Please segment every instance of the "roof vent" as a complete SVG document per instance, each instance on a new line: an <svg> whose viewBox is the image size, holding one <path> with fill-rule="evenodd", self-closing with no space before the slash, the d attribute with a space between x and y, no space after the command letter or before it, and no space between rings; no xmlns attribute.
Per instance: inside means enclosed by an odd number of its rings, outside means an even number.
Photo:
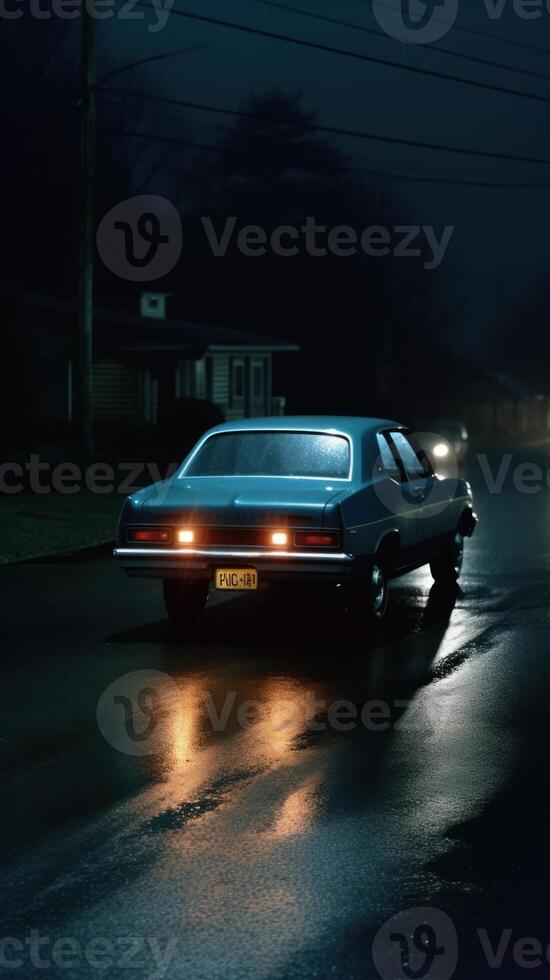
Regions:
<svg viewBox="0 0 550 980"><path fill-rule="evenodd" d="M140 312L142 317L158 319L166 319L166 300L170 293L146 292L142 292L140 299Z"/></svg>

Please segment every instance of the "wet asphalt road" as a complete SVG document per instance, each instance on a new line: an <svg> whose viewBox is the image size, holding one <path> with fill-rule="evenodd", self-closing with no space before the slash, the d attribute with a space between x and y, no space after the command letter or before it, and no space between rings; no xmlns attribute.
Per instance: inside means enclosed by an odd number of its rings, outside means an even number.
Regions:
<svg viewBox="0 0 550 980"><path fill-rule="evenodd" d="M166 621L157 583L127 579L106 555L15 566L0 571L2 603L2 772L6 786L1 817L4 856L1 935L18 941L2 947L4 974L17 977L284 978L451 977L455 944L458 951L457 978L548 976L550 849L549 739L550 697L550 489L520 494L508 476L503 493L491 495L476 468L472 473L481 523L467 550L461 588L447 603L434 593L427 569L394 583L391 618L375 638L366 638L312 598L265 596L214 603L194 635L175 636ZM440 949L431 964L410 938L421 920L433 926ZM422 908L409 919L375 938L384 921L403 910ZM546 446L526 451L512 465L531 459L546 471ZM541 944L527 949L514 945L524 936ZM489 969L490 947L501 960L499 969ZM411 958L400 952L409 939Z"/></svg>

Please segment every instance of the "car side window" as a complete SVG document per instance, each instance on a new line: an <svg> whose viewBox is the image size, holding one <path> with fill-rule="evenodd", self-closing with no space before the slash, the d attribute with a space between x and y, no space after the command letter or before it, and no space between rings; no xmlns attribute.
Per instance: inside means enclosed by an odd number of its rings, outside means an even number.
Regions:
<svg viewBox="0 0 550 980"><path fill-rule="evenodd" d="M412 433L408 433L406 437L413 449L422 466L424 477L429 478L435 475L434 469L428 455L422 446L416 435Z"/></svg>
<svg viewBox="0 0 550 980"><path fill-rule="evenodd" d="M391 433L390 437L402 462L406 475L409 480L424 479L429 475L424 466L421 460L415 451L412 444L404 433L395 431Z"/></svg>
<svg viewBox="0 0 550 980"><path fill-rule="evenodd" d="M389 444L385 435L379 434L377 438L382 466L386 474L391 479L401 483L402 476L399 465Z"/></svg>

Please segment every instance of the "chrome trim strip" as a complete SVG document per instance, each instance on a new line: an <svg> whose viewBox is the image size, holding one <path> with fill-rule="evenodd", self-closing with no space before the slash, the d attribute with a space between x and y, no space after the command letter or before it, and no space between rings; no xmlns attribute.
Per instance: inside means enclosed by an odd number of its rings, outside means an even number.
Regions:
<svg viewBox="0 0 550 980"><path fill-rule="evenodd" d="M149 556L158 557L183 557L188 556L220 558L241 558L245 559L286 558L306 559L316 561L351 561L353 556L343 553L292 552L265 550L267 551L221 550L154 548L115 548L114 557L145 557Z"/></svg>

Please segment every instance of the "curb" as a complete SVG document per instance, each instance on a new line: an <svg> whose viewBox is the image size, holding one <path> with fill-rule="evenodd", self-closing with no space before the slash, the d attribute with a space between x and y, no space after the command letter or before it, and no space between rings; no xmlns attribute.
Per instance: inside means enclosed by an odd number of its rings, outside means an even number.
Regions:
<svg viewBox="0 0 550 980"><path fill-rule="evenodd" d="M108 554L111 549L115 547L115 539L110 539L99 542L64 551L51 553L46 555L34 555L22 558L7 559L5 560L0 559L0 570L9 566L25 564L36 564L44 562L59 562L76 560L80 558L93 557L94 555L103 553Z"/></svg>

